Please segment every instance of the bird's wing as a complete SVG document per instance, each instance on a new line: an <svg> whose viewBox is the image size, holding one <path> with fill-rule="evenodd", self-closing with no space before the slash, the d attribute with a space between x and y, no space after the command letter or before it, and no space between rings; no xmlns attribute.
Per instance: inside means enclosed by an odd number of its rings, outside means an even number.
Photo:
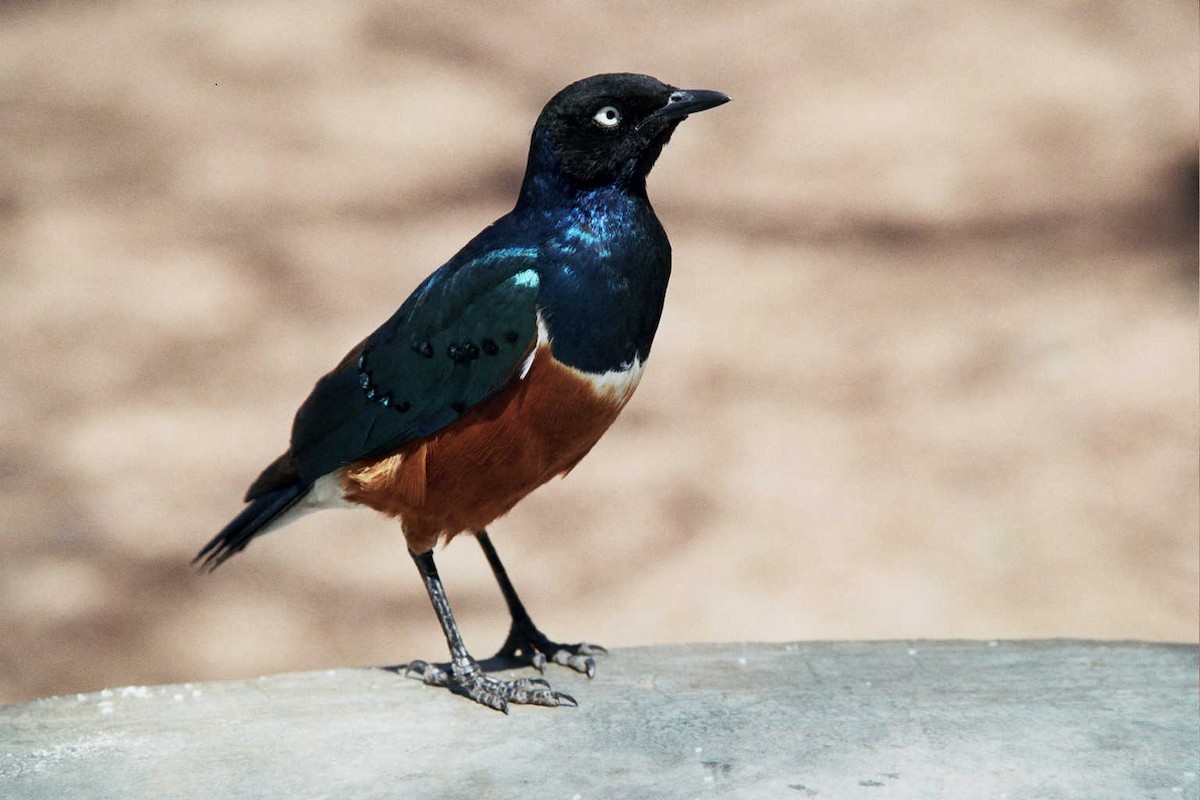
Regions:
<svg viewBox="0 0 1200 800"><path fill-rule="evenodd" d="M537 250L528 248L505 248L491 251L459 265L452 262L428 278L387 322L368 337L318 383L295 417L290 451L299 477L307 483L348 463L385 452L415 438L427 436L454 421L469 408L489 398L519 376L537 341L537 299L540 282L536 268Z"/></svg>

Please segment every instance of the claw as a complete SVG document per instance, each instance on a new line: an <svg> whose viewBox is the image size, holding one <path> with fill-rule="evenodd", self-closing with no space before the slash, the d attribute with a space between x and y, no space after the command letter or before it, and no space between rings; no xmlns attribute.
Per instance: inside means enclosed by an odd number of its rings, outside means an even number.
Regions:
<svg viewBox="0 0 1200 800"><path fill-rule="evenodd" d="M607 655L607 649L599 645L583 642L577 644L563 645L551 641L526 619L515 619L504 644L496 656L503 658L517 658L518 653L540 673L544 673L549 662L564 666L594 679L596 666L593 655Z"/></svg>
<svg viewBox="0 0 1200 800"><path fill-rule="evenodd" d="M477 702L508 715L510 702L554 707L562 705L579 706L574 698L564 693L554 691L548 681L539 677L502 680L486 675L475 661L447 665L448 669L422 660L408 662L403 669L404 676L421 679L426 685L448 687L458 690Z"/></svg>

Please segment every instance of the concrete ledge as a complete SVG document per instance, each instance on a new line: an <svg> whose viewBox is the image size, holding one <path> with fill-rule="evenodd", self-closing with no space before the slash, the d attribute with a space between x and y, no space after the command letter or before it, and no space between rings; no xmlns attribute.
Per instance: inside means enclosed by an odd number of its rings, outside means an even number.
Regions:
<svg viewBox="0 0 1200 800"><path fill-rule="evenodd" d="M672 646L617 650L603 660L595 682L555 668L551 682L579 698L581 709L515 708L509 717L378 669L353 669L274 676L238 682L115 689L0 708L0 797L33 800L44 798L516 798L872 798L1198 798L1197 647L1180 645L1054 641L1050 642L878 642Z"/></svg>

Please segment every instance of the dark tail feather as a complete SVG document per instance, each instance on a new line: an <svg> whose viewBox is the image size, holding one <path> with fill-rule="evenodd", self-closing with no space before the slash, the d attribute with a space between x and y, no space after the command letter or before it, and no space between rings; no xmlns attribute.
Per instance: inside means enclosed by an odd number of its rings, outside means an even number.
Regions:
<svg viewBox="0 0 1200 800"><path fill-rule="evenodd" d="M258 535L265 526L305 496L311 485L293 484L267 492L251 502L206 545L193 560L193 564L199 563L201 569L210 572L214 570L232 556L244 549L251 539Z"/></svg>

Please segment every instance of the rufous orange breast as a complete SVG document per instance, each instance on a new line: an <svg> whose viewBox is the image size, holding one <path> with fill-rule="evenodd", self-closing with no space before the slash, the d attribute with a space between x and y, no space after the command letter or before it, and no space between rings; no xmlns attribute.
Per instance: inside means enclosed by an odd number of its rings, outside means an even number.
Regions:
<svg viewBox="0 0 1200 800"><path fill-rule="evenodd" d="M535 351L527 373L492 398L468 410L461 418L430 436L409 442L383 457L351 463L339 478L345 500L400 518L409 547L415 552L425 552L442 537L479 531L511 509L521 499L551 478L568 472L584 457L618 416L635 389L643 367L636 361L624 370L597 375L582 372L556 361L549 343L542 342Z"/></svg>

